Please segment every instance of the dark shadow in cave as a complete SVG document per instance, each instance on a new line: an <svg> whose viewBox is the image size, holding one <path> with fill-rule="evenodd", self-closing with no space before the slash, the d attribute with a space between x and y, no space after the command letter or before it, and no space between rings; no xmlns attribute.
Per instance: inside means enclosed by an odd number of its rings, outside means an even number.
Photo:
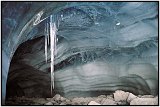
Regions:
<svg viewBox="0 0 160 107"><path fill-rule="evenodd" d="M16 51L13 57L10 65L8 77L7 81L7 85L6 98L18 96L19 97L23 96L28 97L51 97L50 86L50 74L51 73L42 71L36 68L35 65L32 65L32 60L29 59L28 62L25 56L32 54L35 54L31 52L40 52L44 50L43 47L44 37L42 36L32 40L29 40L21 44ZM38 43L43 43L40 45L35 45ZM37 47L31 47L33 46L39 46ZM34 56L33 59L34 61Z"/></svg>

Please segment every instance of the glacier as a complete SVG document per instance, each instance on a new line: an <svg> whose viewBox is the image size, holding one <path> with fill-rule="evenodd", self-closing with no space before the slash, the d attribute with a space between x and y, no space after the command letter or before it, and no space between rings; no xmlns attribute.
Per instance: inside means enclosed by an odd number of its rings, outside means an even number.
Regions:
<svg viewBox="0 0 160 107"><path fill-rule="evenodd" d="M69 98L77 96L95 96L104 93L112 92L119 89L131 92L135 94L149 94L158 95L158 2L2 2L2 100L5 104L6 90L6 85L18 78L16 75L22 76L15 71L20 71L22 63L32 67L40 72L45 73L49 72L48 77L53 80L51 86L54 86L53 92L58 93ZM10 66L11 60L15 62L15 65L20 64L19 66ZM22 83L17 83L22 88L26 86ZM56 35L54 33L55 25L57 30ZM27 72L24 72L27 79ZM9 71L12 75L8 76ZM43 79L47 78L45 74ZM50 82L46 82L46 84L50 84ZM53 20L49 18L53 17ZM49 81L47 79L43 81Z"/></svg>

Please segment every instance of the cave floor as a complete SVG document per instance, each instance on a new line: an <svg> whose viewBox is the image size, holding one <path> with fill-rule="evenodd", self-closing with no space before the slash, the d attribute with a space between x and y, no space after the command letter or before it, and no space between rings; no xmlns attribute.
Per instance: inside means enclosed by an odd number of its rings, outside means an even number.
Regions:
<svg viewBox="0 0 160 107"><path fill-rule="evenodd" d="M158 105L158 96L148 95L137 95L137 96L131 93L122 91L116 91L116 92L110 95L102 95L95 97L76 97L72 99L68 99L61 96L62 95L57 94L52 98L28 98L24 96L20 97L11 97L7 98L6 103L6 105L98 105L96 104L101 105ZM91 104L91 102L95 102L95 104Z"/></svg>

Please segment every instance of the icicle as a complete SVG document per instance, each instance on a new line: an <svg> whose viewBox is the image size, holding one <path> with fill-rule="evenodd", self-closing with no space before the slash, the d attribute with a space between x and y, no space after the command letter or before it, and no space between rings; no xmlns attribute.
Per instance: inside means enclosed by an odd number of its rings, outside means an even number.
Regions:
<svg viewBox="0 0 160 107"><path fill-rule="evenodd" d="M54 21L52 15L50 17L50 42L51 56L51 96L52 94L52 87L54 90L54 58L55 52L56 44L55 40L56 42L56 33L57 29L55 23L52 21Z"/></svg>
<svg viewBox="0 0 160 107"><path fill-rule="evenodd" d="M47 24L46 22L45 31L45 54L46 64L47 62L47 48L48 50L47 46L47 42L48 34L47 36L48 29L47 28Z"/></svg>
<svg viewBox="0 0 160 107"><path fill-rule="evenodd" d="M47 30L46 34L47 32L48 42L48 46L49 44L49 38L50 40L49 33L49 26L47 22L46 28L47 26Z"/></svg>
<svg viewBox="0 0 160 107"><path fill-rule="evenodd" d="M45 52L46 64L47 62L47 36L45 36Z"/></svg>

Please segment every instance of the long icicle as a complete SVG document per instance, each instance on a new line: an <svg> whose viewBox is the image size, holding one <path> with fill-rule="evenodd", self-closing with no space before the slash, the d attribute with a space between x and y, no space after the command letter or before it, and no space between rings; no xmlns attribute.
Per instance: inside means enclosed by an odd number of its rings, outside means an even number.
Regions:
<svg viewBox="0 0 160 107"><path fill-rule="evenodd" d="M54 21L52 15L50 17L50 42L51 56L51 97L52 95L52 87L54 90L54 59L55 49L56 45L55 47L56 43L55 41L56 39L56 33L57 29L55 23L52 21Z"/></svg>
<svg viewBox="0 0 160 107"><path fill-rule="evenodd" d="M47 40L48 36L47 32L48 32L47 24L46 22L45 31L45 35L46 33L45 38L45 54L46 64L47 62L47 48L48 50L47 45Z"/></svg>

